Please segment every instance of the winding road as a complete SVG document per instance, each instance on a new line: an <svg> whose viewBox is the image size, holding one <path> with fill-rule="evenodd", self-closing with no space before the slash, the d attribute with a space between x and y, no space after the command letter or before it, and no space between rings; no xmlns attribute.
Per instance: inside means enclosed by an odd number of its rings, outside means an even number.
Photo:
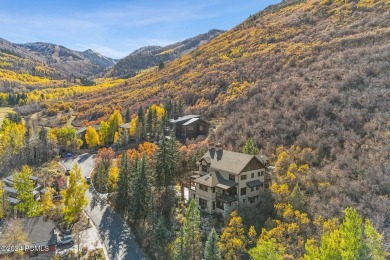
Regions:
<svg viewBox="0 0 390 260"><path fill-rule="evenodd" d="M98 229L101 237L106 247L111 260L132 260L145 259L141 249L133 236L129 227L112 209L106 202L106 196L103 194L98 194L95 189L91 185L87 193L89 199L89 203L85 211L92 220ZM95 165L94 162L94 156L90 154L83 154L73 158L67 158L60 161L65 167L72 168L74 164L78 164L84 177L89 177Z"/></svg>

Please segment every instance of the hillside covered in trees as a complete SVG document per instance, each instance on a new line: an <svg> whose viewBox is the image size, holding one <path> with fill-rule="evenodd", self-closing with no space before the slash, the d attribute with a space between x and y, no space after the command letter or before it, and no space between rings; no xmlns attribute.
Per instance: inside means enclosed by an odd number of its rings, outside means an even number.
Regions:
<svg viewBox="0 0 390 260"><path fill-rule="evenodd" d="M375 227L385 234L386 243L390 242L389 157L390 112L388 108L390 103L389 89L390 49L388 42L390 35L390 3L385 0L342 1L338 0L314 0L310 1L286 1L266 9L208 43L157 70L148 70L115 86L71 97L67 100L74 108L85 107L76 114L76 121L104 119L114 109L137 111L139 107L161 102L167 98L182 99L189 113L199 113L209 118L226 117L225 122L210 139L223 143L228 149L239 150L247 138L251 137L265 154L279 156L275 149L282 145L289 148L293 144L308 148L312 151L305 160L310 166L310 176L300 178L298 184L307 196L307 210L308 216L341 217L344 209L351 205L366 217L370 217Z"/></svg>

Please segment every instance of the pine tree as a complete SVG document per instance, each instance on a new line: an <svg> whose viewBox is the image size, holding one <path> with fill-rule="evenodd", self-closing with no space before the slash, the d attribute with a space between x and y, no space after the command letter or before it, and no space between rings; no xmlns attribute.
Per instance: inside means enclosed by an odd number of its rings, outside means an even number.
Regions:
<svg viewBox="0 0 390 260"><path fill-rule="evenodd" d="M68 189L62 191L61 194L63 196L64 208L63 206L64 218L68 223L73 223L78 220L83 210L88 203L88 200L85 194L88 188L88 186L84 177L82 177L81 171L77 164L73 168L70 173Z"/></svg>
<svg viewBox="0 0 390 260"><path fill-rule="evenodd" d="M31 179L32 175L32 170L26 165L24 165L19 173L15 173L13 177L14 181L14 187L18 193L17 197L20 201L15 207L19 212L24 214L28 217L38 216L41 211L40 205L38 201L35 201L33 193L34 189L34 183Z"/></svg>
<svg viewBox="0 0 390 260"><path fill-rule="evenodd" d="M184 239L188 246L188 250L189 258L193 260L199 259L201 251L202 244L200 234L200 213L195 200L191 200L185 214L185 218L183 226L184 232Z"/></svg>
<svg viewBox="0 0 390 260"><path fill-rule="evenodd" d="M306 198L303 191L300 190L298 183L297 183L294 188L289 197L288 196L288 201L292 206L294 210L304 211L306 203Z"/></svg>
<svg viewBox="0 0 390 260"><path fill-rule="evenodd" d="M131 115L130 110L127 106L125 116L125 123L129 123L131 119Z"/></svg>
<svg viewBox="0 0 390 260"><path fill-rule="evenodd" d="M161 189L165 184L165 178L166 174L169 170L168 159L168 150L167 143L163 137L159 146L156 156L156 164L154 178L154 186L158 188L156 189Z"/></svg>
<svg viewBox="0 0 390 260"><path fill-rule="evenodd" d="M132 183L132 188L131 205L130 209L129 214L134 220L145 219L148 213L149 198L150 192L150 186L149 181L147 175L147 159L145 153L139 163L137 157L134 165L135 173Z"/></svg>
<svg viewBox="0 0 390 260"><path fill-rule="evenodd" d="M130 177L131 169L130 160L126 151L124 151L121 158L120 165L119 176L119 180L117 184L116 196L115 207L116 212L121 213L127 212L128 210L128 204L130 200Z"/></svg>
<svg viewBox="0 0 390 260"><path fill-rule="evenodd" d="M160 217L155 225L154 229L153 230L153 243L155 254L157 259L166 259L166 246L168 242L168 231L166 227L165 228L164 218Z"/></svg>
<svg viewBox="0 0 390 260"><path fill-rule="evenodd" d="M187 246L188 241L185 240L184 235L184 227L181 227L177 238L176 239L174 243L174 250L172 259L175 260L188 260L189 255L188 252L188 244Z"/></svg>
<svg viewBox="0 0 390 260"><path fill-rule="evenodd" d="M238 216L236 211L233 211L230 216L231 218L229 224L223 232L220 239L219 245L221 252L226 260L236 259L240 259L241 255L246 252L246 240L245 233L241 217Z"/></svg>
<svg viewBox="0 0 390 260"><path fill-rule="evenodd" d="M258 147L256 147L252 139L253 138L248 138L242 150L242 152L246 154L257 155L261 152L260 151Z"/></svg>
<svg viewBox="0 0 390 260"><path fill-rule="evenodd" d="M204 252L203 260L222 260L221 254L219 249L218 242L219 238L214 228L213 227L208 237L205 245Z"/></svg>

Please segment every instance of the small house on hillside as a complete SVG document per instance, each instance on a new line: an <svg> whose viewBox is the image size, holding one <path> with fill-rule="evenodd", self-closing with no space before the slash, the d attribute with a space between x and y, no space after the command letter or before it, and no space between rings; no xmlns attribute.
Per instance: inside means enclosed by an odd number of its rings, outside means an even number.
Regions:
<svg viewBox="0 0 390 260"><path fill-rule="evenodd" d="M184 140L188 138L190 139L194 139L199 137L203 137L208 136L210 123L202 119L200 115L189 115L185 116L179 117L172 119L169 120L170 126L175 132L177 139L182 140Z"/></svg>
<svg viewBox="0 0 390 260"><path fill-rule="evenodd" d="M13 176L9 176L3 179L4 185L4 191L6 195L8 200L11 204L11 205L15 205L19 203L18 194L17 190L14 187L14 183ZM31 176L30 180L34 183L34 188L33 195L35 200L39 200L40 198L40 191L42 187L38 182L38 178L35 176Z"/></svg>

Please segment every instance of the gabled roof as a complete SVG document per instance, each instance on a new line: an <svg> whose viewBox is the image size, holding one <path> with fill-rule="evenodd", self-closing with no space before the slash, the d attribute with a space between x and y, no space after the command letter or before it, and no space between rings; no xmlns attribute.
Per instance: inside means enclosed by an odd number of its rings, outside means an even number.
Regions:
<svg viewBox="0 0 390 260"><path fill-rule="evenodd" d="M210 166L211 170L221 171L231 173L236 175L242 172L244 169L252 159L259 161L259 163L264 164L256 156L242 153L235 152L219 149L211 148L205 153L201 159L211 164Z"/></svg>
<svg viewBox="0 0 390 260"><path fill-rule="evenodd" d="M216 172L212 172L206 175L200 177L194 180L195 183L197 183L210 187L218 187L223 189L227 189L236 185L238 184L234 181L225 179L218 171Z"/></svg>
<svg viewBox="0 0 390 260"><path fill-rule="evenodd" d="M28 243L33 244L42 244L50 246L50 245L54 245L57 243L57 239L55 234L54 233L55 226L53 222L54 221L44 221L42 216L38 217L28 218L24 221L25 227L25 233L26 231L28 237L27 239Z"/></svg>

